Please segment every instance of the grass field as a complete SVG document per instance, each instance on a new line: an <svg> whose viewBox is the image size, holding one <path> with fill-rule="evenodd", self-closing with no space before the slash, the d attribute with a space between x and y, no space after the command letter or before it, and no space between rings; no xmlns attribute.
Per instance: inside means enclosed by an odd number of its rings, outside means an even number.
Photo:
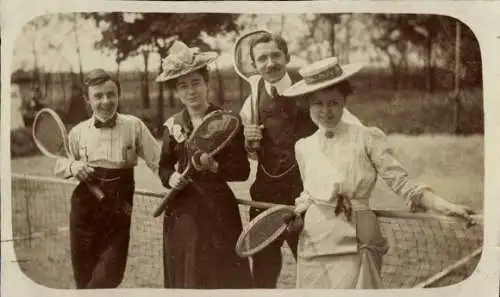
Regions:
<svg viewBox="0 0 500 297"><path fill-rule="evenodd" d="M42 285L58 288L72 288L73 284L70 264L67 231L68 201L72 185L29 182L20 179L13 183L13 219L14 237L26 237L15 242L16 251L21 268L32 279ZM453 201L470 205L481 213L483 205L483 179L484 173L483 136L456 137L436 135L411 136L391 135L389 139L397 155L412 177L433 187L438 194ZM384 259L383 278L388 287L410 287L465 255L480 244L482 239L482 228L469 230L455 224L450 225L433 222L405 222L397 220L383 220L384 231L391 244L391 249ZM154 197L136 197L129 261L123 287L161 287L163 274L161 260L161 219L153 219L151 213L158 202ZM36 157L12 159L12 172L30 175L52 176L52 161L44 157ZM371 205L377 209L406 209L401 199L394 195L380 180L372 197ZM160 181L141 163L136 169L137 188L163 192ZM281 289L294 287L295 268L293 259L288 249L284 247L285 260L279 282ZM254 163L252 173L248 181L230 184L238 198L248 198L248 190L256 169ZM58 232L43 235L39 238L26 239L28 225L33 233L60 228ZM472 272L477 259L463 271L459 272L458 279L462 279ZM242 207L242 215L246 223L246 207ZM30 210L27 217L26 209Z"/></svg>

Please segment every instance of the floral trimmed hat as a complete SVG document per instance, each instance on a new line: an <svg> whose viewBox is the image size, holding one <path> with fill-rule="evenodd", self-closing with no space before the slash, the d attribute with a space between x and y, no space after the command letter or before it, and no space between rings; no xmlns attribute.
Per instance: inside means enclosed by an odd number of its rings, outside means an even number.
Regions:
<svg viewBox="0 0 500 297"><path fill-rule="evenodd" d="M191 48L179 41L175 41L171 47L168 55L162 62L163 72L158 75L155 82L164 82L186 75L199 69L218 59L218 54L212 51L206 52L200 52L199 48Z"/></svg>

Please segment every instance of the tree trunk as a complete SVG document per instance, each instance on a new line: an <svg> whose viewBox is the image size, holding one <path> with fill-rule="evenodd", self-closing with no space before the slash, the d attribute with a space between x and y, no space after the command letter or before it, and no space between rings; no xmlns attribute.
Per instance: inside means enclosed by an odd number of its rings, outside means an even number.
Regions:
<svg viewBox="0 0 500 297"><path fill-rule="evenodd" d="M149 85L149 73L148 69L149 63L149 51L145 50L142 53L143 58L144 62L144 70L142 76L141 92L142 94L142 107L145 109L149 109L150 107Z"/></svg>
<svg viewBox="0 0 500 297"><path fill-rule="evenodd" d="M336 55L335 45L336 43L336 34L335 29L336 17L337 16L333 15L329 17L330 25L330 43L331 55L332 57Z"/></svg>
<svg viewBox="0 0 500 297"><path fill-rule="evenodd" d="M36 47L36 43L35 36L32 40L32 52L34 60L33 80L33 83L38 84L40 84L40 78L38 60L38 53Z"/></svg>
<svg viewBox="0 0 500 297"><path fill-rule="evenodd" d="M391 71L392 69L393 85L393 90L396 91L398 90L399 84L399 76L398 67L394 60L394 58L388 54L390 61L389 60Z"/></svg>
<svg viewBox="0 0 500 297"><path fill-rule="evenodd" d="M281 16L280 31L280 35L283 35L285 24L285 14L282 14Z"/></svg>
<svg viewBox="0 0 500 297"><path fill-rule="evenodd" d="M157 137L161 137L163 134L163 123L165 119L164 118L164 91L163 93L164 88L164 84L160 82L159 84L158 82L158 94L157 105L158 103L157 110L158 108L157 120L156 125L157 123ZM161 63L160 62L159 69L159 73L163 73L163 68ZM161 59L165 58L165 56L161 56ZM170 99L169 97L169 101L170 103Z"/></svg>
<svg viewBox="0 0 500 297"><path fill-rule="evenodd" d="M428 93L433 93L434 89L434 77L432 61L432 52L433 48L432 44L433 40L433 36L434 35L430 34L429 35L426 39L426 47L425 45L426 50L425 57L426 55L425 61L426 67L425 65L426 71L426 89Z"/></svg>
<svg viewBox="0 0 500 297"><path fill-rule="evenodd" d="M79 71L80 83L83 83L84 79L83 69L82 64L81 50L80 48L78 31L77 26L77 17L75 13L73 16L73 31L75 39L76 52L79 66Z"/></svg>
<svg viewBox="0 0 500 297"><path fill-rule="evenodd" d="M219 70L218 64L216 60L215 63L215 70L217 78L218 84L218 94L216 94L216 100L218 100L218 105L219 103L221 107L224 106L225 102L226 102L225 95L224 80Z"/></svg>
<svg viewBox="0 0 500 297"><path fill-rule="evenodd" d="M346 33L344 49L344 59L343 63L348 64L350 60L350 56L349 55L351 48L351 35L352 19L352 15L351 15L346 22L345 27Z"/></svg>
<svg viewBox="0 0 500 297"><path fill-rule="evenodd" d="M455 105L454 129L455 134L461 134L459 122L460 123L461 108L460 87L460 63L461 55L460 51L461 47L461 28L460 21L456 20L456 31L455 54L455 85L454 83L455 88L453 96L454 97Z"/></svg>
<svg viewBox="0 0 500 297"><path fill-rule="evenodd" d="M117 80L119 80L120 73L120 69L121 63L120 61L115 62L117 63L117 66L115 75Z"/></svg>

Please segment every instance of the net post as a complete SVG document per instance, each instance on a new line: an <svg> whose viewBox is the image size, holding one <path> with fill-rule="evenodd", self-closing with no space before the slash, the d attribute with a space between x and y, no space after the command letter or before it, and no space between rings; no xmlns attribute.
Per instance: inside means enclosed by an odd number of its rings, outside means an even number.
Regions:
<svg viewBox="0 0 500 297"><path fill-rule="evenodd" d="M30 196L27 192L24 196L25 200L25 206L26 212L25 210L26 217L27 229L28 234L27 235L28 241L28 245L31 249L32 245L32 229L30 215L30 201L29 196Z"/></svg>

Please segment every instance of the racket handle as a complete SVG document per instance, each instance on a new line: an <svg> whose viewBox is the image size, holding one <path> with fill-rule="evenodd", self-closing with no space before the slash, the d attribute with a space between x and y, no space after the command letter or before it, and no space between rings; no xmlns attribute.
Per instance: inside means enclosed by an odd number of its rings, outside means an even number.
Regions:
<svg viewBox="0 0 500 297"><path fill-rule="evenodd" d="M100 201L105 197L104 193L102 191L98 186L89 184L90 183L86 183L86 185L88 188L96 198Z"/></svg>
<svg viewBox="0 0 500 297"><path fill-rule="evenodd" d="M249 149L253 152L257 151L260 147L260 141L251 141L247 144L249 145Z"/></svg>
<svg viewBox="0 0 500 297"><path fill-rule="evenodd" d="M153 214L153 215L155 218L161 215L167 206L171 198L178 192L179 192L179 189L175 188L173 188L166 194L160 204L156 209Z"/></svg>

